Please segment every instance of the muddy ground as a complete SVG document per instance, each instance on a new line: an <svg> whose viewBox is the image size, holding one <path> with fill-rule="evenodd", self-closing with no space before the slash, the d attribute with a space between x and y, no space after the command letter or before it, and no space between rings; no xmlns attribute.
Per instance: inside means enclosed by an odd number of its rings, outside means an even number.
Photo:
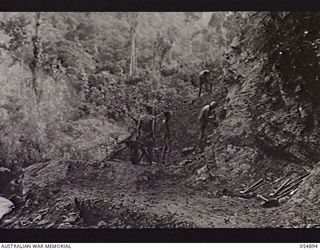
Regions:
<svg viewBox="0 0 320 250"><path fill-rule="evenodd" d="M30 177L25 188L32 187L28 192L25 205L15 210L3 218L1 226L5 228L177 228L244 228L267 227L314 227L316 218L304 219L304 224L295 217L296 222L291 220L288 211L288 202L282 203L279 207L269 208L262 208L260 198L247 199L225 196L221 190L228 185L220 186L218 179L219 178L196 171L191 174L186 174L185 165L173 166L156 165L151 167L146 165L134 165L117 161L102 164L92 165L74 162L64 163L62 168L53 168L49 171L51 175L61 176L65 169L65 176L58 181L44 184L39 188L33 181L39 181L36 175ZM26 170L26 175L32 173Z"/></svg>

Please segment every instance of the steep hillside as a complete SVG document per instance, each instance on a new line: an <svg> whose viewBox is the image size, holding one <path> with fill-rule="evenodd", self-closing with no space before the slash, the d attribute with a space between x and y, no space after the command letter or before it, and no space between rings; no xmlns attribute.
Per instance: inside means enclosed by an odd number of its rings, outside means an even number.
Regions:
<svg viewBox="0 0 320 250"><path fill-rule="evenodd" d="M3 218L1 226L7 228L111 228L176 227L319 227L319 113L319 13L278 12L274 13L71 13L67 15L49 13L43 14L38 32L49 32L42 39L42 56L19 54L26 47L37 53L39 46L26 36L19 44L12 39L7 41L9 48L4 48L0 69L7 73L2 75L3 129L9 132L0 138L10 149L1 158L10 166L20 166L14 183L9 185L13 190L7 190L17 208ZM168 108L172 113L173 152L168 164L157 163L150 167L144 164L131 165L128 149L109 161L102 160L137 125L133 121L141 115L145 104L153 105L157 114ZM214 110L218 121L209 125L206 145L203 150L198 149L199 126L197 119L201 108L214 100L219 104ZM197 97L198 74L205 67L212 72L213 93ZM18 19L8 19L3 32L12 38L21 36L7 27L18 26L22 29L37 30L37 25L25 23L27 15ZM155 150L157 157L161 149L161 141L157 138ZM258 181L263 185L250 191L250 186ZM16 61L13 57L17 52L23 61ZM16 164L16 159L24 159L23 164ZM30 61L39 66L35 71ZM50 65L48 70L43 65Z"/></svg>

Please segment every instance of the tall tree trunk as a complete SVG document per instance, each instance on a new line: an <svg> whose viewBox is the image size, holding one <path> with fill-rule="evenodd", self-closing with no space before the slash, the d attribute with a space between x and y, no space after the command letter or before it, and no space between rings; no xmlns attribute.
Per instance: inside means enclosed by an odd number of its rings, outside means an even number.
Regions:
<svg viewBox="0 0 320 250"><path fill-rule="evenodd" d="M135 62L134 66L134 70L136 70L133 72L136 72L138 65L138 51L136 45L135 47L135 59L134 64Z"/></svg>
<svg viewBox="0 0 320 250"><path fill-rule="evenodd" d="M129 75L132 76L135 74L136 64L136 56L135 39L135 32L132 37L131 51L130 66L130 70Z"/></svg>
<svg viewBox="0 0 320 250"><path fill-rule="evenodd" d="M31 65L32 77L32 88L35 94L37 101L39 102L40 97L40 93L38 88L37 75L37 71L40 65L41 46L40 42L39 30L41 14L40 12L36 12L35 19L35 31L34 35L32 39L33 49L33 60Z"/></svg>

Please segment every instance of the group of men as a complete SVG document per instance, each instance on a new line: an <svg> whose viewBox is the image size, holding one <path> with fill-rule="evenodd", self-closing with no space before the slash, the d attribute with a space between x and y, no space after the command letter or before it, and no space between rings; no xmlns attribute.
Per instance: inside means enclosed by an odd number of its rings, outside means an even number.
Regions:
<svg viewBox="0 0 320 250"><path fill-rule="evenodd" d="M171 112L167 110L162 113L158 115L153 115L153 111L152 107L147 105L145 114L141 116L138 122L137 133L137 139L139 140L142 151L142 157L143 155L150 165L152 165L153 159L153 149L155 141L155 123L158 118L163 117L160 124L161 140L162 144L161 161L164 163L170 159L171 148L172 146L171 129L170 131L171 123ZM201 110L198 119L200 129L199 142L199 149L203 148L206 140L205 134L209 121L215 120L213 111L217 104L216 102L212 101L211 103L204 106ZM202 88L204 87L206 92L211 92L213 86L209 82L209 70L205 70L199 73L199 96L201 96Z"/></svg>
<svg viewBox="0 0 320 250"><path fill-rule="evenodd" d="M161 162L165 162L166 158L170 158L171 146L171 138L170 125L169 125L171 117L171 111L165 111L157 116L153 115L152 107L147 105L146 108L146 113L139 118L137 130L138 133L137 137L140 142L140 147L142 148L142 152L146 159L149 163L151 165L153 161L153 148L155 141L155 123L157 118L164 116L164 118L161 122L161 131L162 135L161 137L162 143Z"/></svg>

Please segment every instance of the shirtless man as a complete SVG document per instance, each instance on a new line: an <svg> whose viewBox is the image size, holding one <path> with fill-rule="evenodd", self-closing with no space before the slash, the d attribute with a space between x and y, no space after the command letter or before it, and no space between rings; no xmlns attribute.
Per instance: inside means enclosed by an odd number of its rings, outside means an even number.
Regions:
<svg viewBox="0 0 320 250"><path fill-rule="evenodd" d="M170 125L170 121L171 115L170 111L165 111L164 114L164 119L161 124L163 128L163 145L162 149L161 160L164 164L165 161L166 152L167 154L167 161L170 157L171 149L171 138Z"/></svg>
<svg viewBox="0 0 320 250"><path fill-rule="evenodd" d="M208 70L204 70L199 73L199 92L198 96L200 97L201 95L202 89L204 85L204 91L208 93L211 93L212 89L212 85L209 82L209 77L210 71Z"/></svg>
<svg viewBox="0 0 320 250"><path fill-rule="evenodd" d="M163 114L160 114L156 116L152 115L152 107L150 106L146 106L146 114L142 115L140 118L138 122L137 130L138 134L138 137L142 144L143 149L144 147L143 153L150 165L152 165L153 157L153 149L154 143L155 137L154 139L155 131L155 122L156 118L157 118Z"/></svg>
<svg viewBox="0 0 320 250"><path fill-rule="evenodd" d="M213 110L217 105L218 104L214 101L211 102L211 103L203 107L198 118L198 120L200 127L199 146L199 148L202 148L204 143L205 137L205 132L209 121L215 119L215 118L214 114L212 117Z"/></svg>

